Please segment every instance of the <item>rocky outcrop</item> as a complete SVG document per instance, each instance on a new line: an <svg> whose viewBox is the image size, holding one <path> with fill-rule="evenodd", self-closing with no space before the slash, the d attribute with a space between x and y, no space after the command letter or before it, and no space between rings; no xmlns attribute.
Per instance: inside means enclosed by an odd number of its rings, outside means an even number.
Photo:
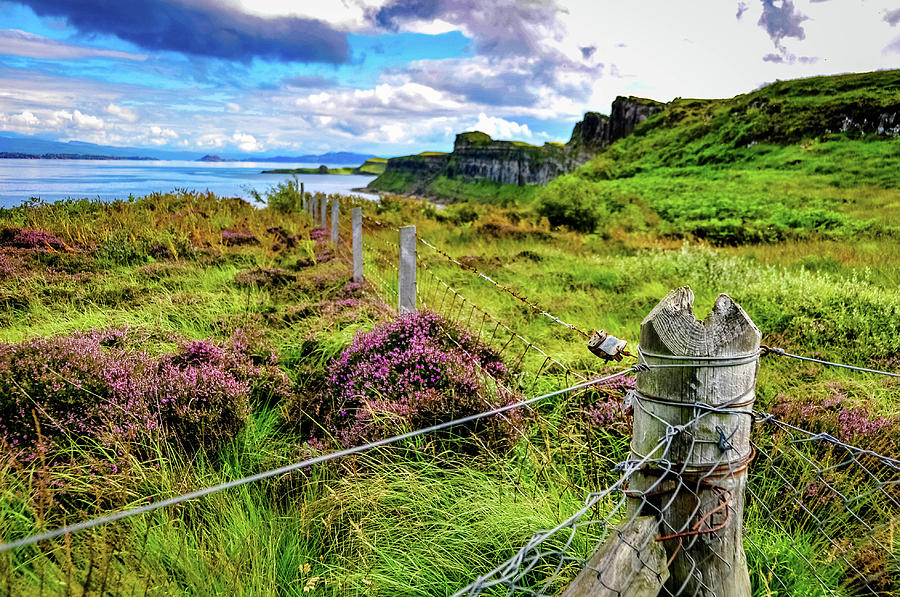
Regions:
<svg viewBox="0 0 900 597"><path fill-rule="evenodd" d="M583 120L576 124L567 147L571 153L576 154L576 160L580 163L586 161L598 152L618 140L631 134L637 126L654 114L664 109L666 104L645 98L619 96L613 101L610 115L606 116L595 112L586 113Z"/></svg>
<svg viewBox="0 0 900 597"><path fill-rule="evenodd" d="M480 132L458 134L444 175L450 178L485 179L503 184L526 185L543 185L554 178L571 170L574 165L571 161L563 145L558 143L547 143L542 146L535 146L523 143L506 141L497 141Z"/></svg>
<svg viewBox="0 0 900 597"><path fill-rule="evenodd" d="M571 171L617 140L630 134L634 128L666 105L656 101L633 97L619 97L613 102L610 117L594 112L586 113L583 120L576 124L569 143L546 143L540 147L520 142L494 140L483 132L468 132L457 135L452 153L428 153L388 159L384 176L370 183L371 188L396 191L398 183L405 186L408 192L422 192L430 181L439 176L455 179L472 180L488 180L502 184L525 185L545 185L551 180Z"/></svg>
<svg viewBox="0 0 900 597"><path fill-rule="evenodd" d="M432 152L427 152L421 154L389 158L385 169L385 173L400 174L421 179L429 179L434 177L445 171L450 158L450 153Z"/></svg>

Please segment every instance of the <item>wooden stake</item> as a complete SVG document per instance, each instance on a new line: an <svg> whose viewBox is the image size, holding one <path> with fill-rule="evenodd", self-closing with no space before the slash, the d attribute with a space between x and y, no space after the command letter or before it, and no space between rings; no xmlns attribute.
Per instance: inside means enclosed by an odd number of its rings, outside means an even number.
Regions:
<svg viewBox="0 0 900 597"><path fill-rule="evenodd" d="M362 212L361 208L353 208L351 212L352 228L352 243L353 265L353 282L360 282L364 281L363 268L362 225Z"/></svg>
<svg viewBox="0 0 900 597"><path fill-rule="evenodd" d="M400 230L399 294L399 313L402 314L416 311L416 226L404 226Z"/></svg>

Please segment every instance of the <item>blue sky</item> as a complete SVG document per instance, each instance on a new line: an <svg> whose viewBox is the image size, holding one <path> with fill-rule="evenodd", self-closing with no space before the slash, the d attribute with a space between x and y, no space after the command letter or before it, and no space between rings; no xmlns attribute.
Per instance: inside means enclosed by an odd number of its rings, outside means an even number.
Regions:
<svg viewBox="0 0 900 597"><path fill-rule="evenodd" d="M646 0L622 1L478 0L150 0L114 3L103 0L0 0L0 130L51 139L211 153L283 155L349 150L389 156L451 147L455 133L478 129L496 137L537 143L566 140L579 116L589 110L605 112L616 95L638 95L668 102L675 97L729 97L778 79L900 67L900 11L895 0Z"/></svg>

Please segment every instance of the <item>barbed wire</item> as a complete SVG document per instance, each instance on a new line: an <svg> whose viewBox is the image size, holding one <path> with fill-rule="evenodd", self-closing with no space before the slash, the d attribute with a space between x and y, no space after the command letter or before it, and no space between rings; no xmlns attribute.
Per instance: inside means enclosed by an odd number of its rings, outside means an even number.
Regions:
<svg viewBox="0 0 900 597"><path fill-rule="evenodd" d="M471 304L471 313L480 312L482 323L478 333L479 338L483 338L484 323L490 320L492 329L490 343L494 341L497 330L502 329L510 335L510 340L515 339L521 342L526 347L523 356L529 350L533 350L544 358L545 363L551 363L562 369L565 373L581 379L586 379L584 375L572 369L492 315L488 311L466 297L436 274L423 262L419 262L419 265L432 280L432 291L423 294L423 303L436 313L443 314L444 300L449 293L453 297L451 307L455 305L455 301L459 299L461 305L454 322L458 320L465 302ZM443 287L444 291L439 305L436 298L438 287ZM471 320L472 315L470 314L466 327ZM507 343L502 350L508 346L508 341Z"/></svg>
<svg viewBox="0 0 900 597"><path fill-rule="evenodd" d="M578 333L586 338L590 338L590 334L573 324L567 322L534 303L515 290L498 282L471 265L463 263L446 252L423 238L418 237L418 241L442 256L459 267L474 274L490 283L497 288L515 298L539 314L570 330Z"/></svg>

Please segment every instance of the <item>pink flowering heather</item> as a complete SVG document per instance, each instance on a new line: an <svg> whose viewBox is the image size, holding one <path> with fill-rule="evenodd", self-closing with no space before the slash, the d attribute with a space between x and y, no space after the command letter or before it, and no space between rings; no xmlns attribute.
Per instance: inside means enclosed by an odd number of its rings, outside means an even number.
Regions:
<svg viewBox="0 0 900 597"><path fill-rule="evenodd" d="M417 428L468 415L514 400L515 396L499 397L485 389L480 367L502 378L507 372L506 367L490 349L474 340L469 334L432 313L424 311L405 315L368 333L358 334L351 345L330 365L325 387L319 402L319 414L326 428L341 445L351 445L383 437L403 426ZM498 426L498 419L483 424Z"/></svg>
<svg viewBox="0 0 900 597"><path fill-rule="evenodd" d="M235 436L243 427L249 415L251 400L280 400L291 393L290 381L279 371L273 354L255 354L245 333L238 331L230 344L195 342L183 344L177 352L154 358L144 352L127 349L127 331L113 330L0 345L0 445L25 461L40 449L85 437L110 445L120 442L142 444L159 439L176 441L188 450L204 449L213 451Z"/></svg>
<svg viewBox="0 0 900 597"><path fill-rule="evenodd" d="M624 406L624 400L628 391L636 388L636 380L631 376L620 376L597 385L589 392L585 394L582 411L589 426L606 428L613 427L626 431L630 428L630 417Z"/></svg>
<svg viewBox="0 0 900 597"><path fill-rule="evenodd" d="M242 286L276 287L289 285L296 280L296 275L288 270L281 268L254 268L237 274L234 279L236 284Z"/></svg>
<svg viewBox="0 0 900 597"><path fill-rule="evenodd" d="M309 231L309 239L317 241L322 240L330 237L330 232L323 228L315 228Z"/></svg>
<svg viewBox="0 0 900 597"><path fill-rule="evenodd" d="M890 446L891 455L895 455L896 447L893 434L898 427L896 417L887 417L879 415L866 406L850 399L834 383L827 384L834 394L821 402L803 401L785 401L775 404L769 412L786 422L814 432L826 433L843 441L867 447L873 447L882 443Z"/></svg>
<svg viewBox="0 0 900 597"><path fill-rule="evenodd" d="M233 246L254 245L258 243L258 240L256 236L250 232L241 230L232 230L226 229L221 232L222 239L222 243L227 246Z"/></svg>
<svg viewBox="0 0 900 597"><path fill-rule="evenodd" d="M36 229L5 228L0 231L0 244L6 246L27 249L61 249L65 248L65 243L55 235L47 231Z"/></svg>

